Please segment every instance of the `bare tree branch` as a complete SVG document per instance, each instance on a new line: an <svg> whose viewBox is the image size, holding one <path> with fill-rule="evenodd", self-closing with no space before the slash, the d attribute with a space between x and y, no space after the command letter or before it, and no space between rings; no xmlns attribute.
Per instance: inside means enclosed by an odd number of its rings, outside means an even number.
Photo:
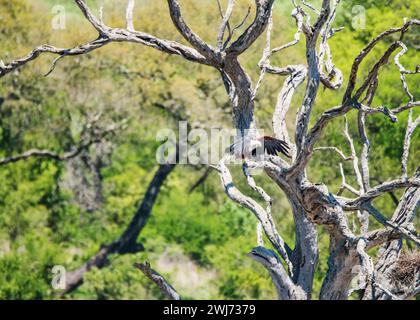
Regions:
<svg viewBox="0 0 420 320"><path fill-rule="evenodd" d="M256 17L252 23L245 31L241 36L226 49L226 53L229 55L239 55L249 48L262 33L266 27L268 23L268 17L270 16L274 0L255 0L256 6Z"/></svg>
<svg viewBox="0 0 420 320"><path fill-rule="evenodd" d="M306 299L306 295L301 288L297 286L292 282L282 264L276 254L272 251L263 247L255 247L249 254L250 257L259 262L267 269L272 279L277 290L278 295L280 300L302 300Z"/></svg>
<svg viewBox="0 0 420 320"><path fill-rule="evenodd" d="M390 109L384 106L380 106L375 108L368 107L362 104L360 106L360 110L364 111L367 115L382 113L388 117L389 117L392 122L397 122L398 120L396 114L398 114L404 111L420 106L420 101L415 101L417 102L409 102L403 105L393 109Z"/></svg>
<svg viewBox="0 0 420 320"><path fill-rule="evenodd" d="M343 168L342 163L340 163L340 171L342 178L342 182L340 188L340 189L337 194L337 195L341 195L345 189L346 189L356 195L360 195L360 191L357 190L350 185L346 183L346 178L344 173L344 169Z"/></svg>
<svg viewBox="0 0 420 320"><path fill-rule="evenodd" d="M217 38L217 49L219 52L222 48L225 31L228 25L233 12L234 2L235 4L234 0L228 0L228 5L226 11L222 16L222 22L220 25ZM220 8L220 2L218 2L219 6Z"/></svg>
<svg viewBox="0 0 420 320"><path fill-rule="evenodd" d="M389 220L384 216L374 207L370 204L364 206L364 210L365 208L371 215L375 217L375 219L384 225L393 228L409 239L416 243L419 247L420 245L420 238L418 237L410 231L405 228L402 227Z"/></svg>
<svg viewBox="0 0 420 320"><path fill-rule="evenodd" d="M368 249L377 245L381 245L375 266L376 275L378 280L384 285L376 290L366 290L362 299L370 300L374 299L376 300L392 298L392 293L382 287L392 288L391 275L400 256L402 249L402 236L404 235L401 231L407 231L411 236L411 232L406 229L411 228L411 224L417 214L420 203L420 188L416 187L410 187L405 191L393 216L390 222L405 230L400 230L392 227L388 229L373 231L364 236L368 241ZM420 174L419 169L414 176L418 177ZM378 219L387 220L380 216Z"/></svg>
<svg viewBox="0 0 420 320"><path fill-rule="evenodd" d="M353 155L349 156L346 156L339 148L330 146L326 146L328 147L320 147L314 148L314 151L333 151L337 153L344 161L349 161L354 159Z"/></svg>
<svg viewBox="0 0 420 320"><path fill-rule="evenodd" d="M182 16L178 0L168 0L168 3L170 15L173 22L176 27L181 34L198 52L205 57L210 61L217 61L214 49L203 41L197 34L193 32L185 22Z"/></svg>
<svg viewBox="0 0 420 320"><path fill-rule="evenodd" d="M317 95L320 81L320 73L316 48L317 40L322 28L327 21L330 13L330 0L323 0L321 12L316 22L312 28L310 33L305 33L307 40L306 48L308 69L308 81L306 90L304 100L298 114L296 122L296 133L295 137L298 153L302 153L302 149L305 142L309 120L313 105ZM296 158L295 163L299 160Z"/></svg>
<svg viewBox="0 0 420 320"><path fill-rule="evenodd" d="M399 178L391 181L385 182L377 186L372 188L357 198L347 201L343 202L343 207L347 210L355 210L359 208L364 204L384 194L384 193L392 191L399 188L416 187L420 186L420 178L413 178L407 179L403 178Z"/></svg>
<svg viewBox="0 0 420 320"><path fill-rule="evenodd" d="M146 263L135 263L134 266L143 272L150 280L154 282L169 299L174 300L181 300L181 298L172 285L169 284L166 279L157 272L151 268L149 262L144 262Z"/></svg>
<svg viewBox="0 0 420 320"><path fill-rule="evenodd" d="M341 0L335 0L332 7L331 13L325 26L321 32L322 36L318 57L319 61L319 66L321 81L324 86L332 90L336 90L340 88L342 84L343 80L343 76L341 70L336 68L332 60L332 56L329 45L327 41L334 33L332 30L332 24L336 16L337 8ZM323 65L325 65L326 71L329 73L326 75L324 74L323 69ZM324 63L324 57L326 57L326 61Z"/></svg>
<svg viewBox="0 0 420 320"><path fill-rule="evenodd" d="M99 38L83 45L72 48L59 48L49 45L43 45L36 48L26 56L11 62L0 67L0 77L1 77L15 70L40 56L42 53L50 53L59 55L61 57L85 54L102 47L111 42L130 42L137 43L151 47L166 53L179 55L188 60L208 65L210 65L215 61L210 61L194 49L188 47L173 41L160 39L146 33L125 29L115 29L107 27L94 16L84 0L74 0L87 19L95 28L99 33ZM179 25L187 31L189 30L185 25L180 15L179 8L176 0L170 2L174 18L178 17ZM191 34L191 41L204 52L209 53L210 49L206 51L196 43L201 43L199 38L195 39L194 34ZM52 69L47 74L51 73Z"/></svg>
<svg viewBox="0 0 420 320"><path fill-rule="evenodd" d="M409 98L410 102L414 102L414 97L410 91L407 83L405 77L406 74L415 74L420 72L418 69L415 71L406 70L400 62L399 60L401 56L405 54L408 50L408 49L403 42L399 41L398 40L398 45L403 49L395 56L394 61L400 72L400 78L404 89L406 93Z"/></svg>
<svg viewBox="0 0 420 320"><path fill-rule="evenodd" d="M413 119L413 109L410 109L408 117L408 120L406 132L403 146L402 165L402 175L403 179L408 177L407 172L407 166L408 162L409 152L411 141L411 137L414 132L414 131L419 124L420 122L420 115L414 122Z"/></svg>
<svg viewBox="0 0 420 320"><path fill-rule="evenodd" d="M101 35L106 35L107 31L108 31L108 27L105 26L102 21L93 15L93 14L87 5L86 1L84 0L74 0L76 4L79 8L85 17L99 33Z"/></svg>
<svg viewBox="0 0 420 320"><path fill-rule="evenodd" d="M291 148L292 158L296 156L296 147L291 143L286 123L286 116L290 108L291 102L296 89L304 82L307 72L306 67L299 65L295 66L289 66L285 68L290 74L285 80L283 87L279 93L272 120L274 132L277 138L284 140Z"/></svg>
<svg viewBox="0 0 420 320"><path fill-rule="evenodd" d="M385 31L380 34L372 40L364 47L360 53L355 59L353 63L349 79L347 86L346 91L343 97L343 104L345 104L350 98L355 87L357 79L359 67L362 62L375 46L383 39L388 36L396 33L403 32L407 31L410 26L415 25L420 25L420 20L414 19L406 22L402 27L396 28L392 28Z"/></svg>
<svg viewBox="0 0 420 320"><path fill-rule="evenodd" d="M206 181L210 173L211 173L212 169L211 167L208 167L200 177L190 188L188 192L191 193L195 190Z"/></svg>
<svg viewBox="0 0 420 320"><path fill-rule="evenodd" d="M274 223L269 213L260 206L256 201L251 198L246 196L237 189L233 183L233 180L229 170L225 164L226 159L222 159L219 163L219 174L226 193L232 200L252 211L262 225L264 231L267 237L277 251L285 261L289 267L291 272L292 268L292 265L290 261L289 255L292 251L290 249L278 233L274 225Z"/></svg>
<svg viewBox="0 0 420 320"><path fill-rule="evenodd" d="M128 2L126 10L126 25L127 30L131 31L135 31L133 20L133 13L135 4L135 0L128 0Z"/></svg>
<svg viewBox="0 0 420 320"><path fill-rule="evenodd" d="M79 145L77 146L71 151L60 154L50 150L31 149L20 154L3 158L0 158L0 166L34 157L39 158L48 158L54 160L62 161L66 161L76 157L83 151L87 149L91 146L95 144L99 143L103 140L109 135L116 132L121 128L121 124L116 125L114 124L103 129L98 133L90 133L86 141L81 141Z"/></svg>
<svg viewBox="0 0 420 320"><path fill-rule="evenodd" d="M251 7L248 7L247 11L243 19L239 24L232 28L231 29L228 36L223 45L223 50L225 50L227 46L230 42L236 30L240 29L245 23L249 16L251 11Z"/></svg>
<svg viewBox="0 0 420 320"><path fill-rule="evenodd" d="M399 42L393 42L388 48L382 56L369 72L368 75L362 84L357 90L355 94L352 97L353 101L358 101L364 92L370 88L377 80L379 71L381 67L388 63L390 56L397 50L399 46Z"/></svg>

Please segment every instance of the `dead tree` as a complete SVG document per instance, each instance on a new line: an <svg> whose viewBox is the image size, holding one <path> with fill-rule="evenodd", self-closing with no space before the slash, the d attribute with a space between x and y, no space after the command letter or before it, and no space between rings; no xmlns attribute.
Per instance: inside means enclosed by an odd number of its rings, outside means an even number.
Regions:
<svg viewBox="0 0 420 320"><path fill-rule="evenodd" d="M264 207L236 187L229 169L230 156L225 156L216 168L228 197L254 214L259 222L259 232L263 231L275 251L263 248L263 236L259 234L258 246L251 251L250 256L266 267L276 287L279 299L310 299L312 295L313 279L318 260L317 226L326 226L330 240L328 267L320 294L320 299L346 299L351 291L351 281L357 274L362 280L359 290L363 299L403 299L419 293L418 271L411 285L398 289L389 276L400 259L403 237L420 246L420 240L412 223L418 209L420 198L420 183L419 172L409 177L407 166L411 136L420 119L413 119L413 108L419 105L409 90L405 77L420 71L406 69L398 60L407 50L404 41L404 35L420 25L417 19L406 21L403 26L386 30L368 43L354 60L341 104L324 111L311 128L309 124L314 104L321 86L333 91L343 87L344 76L334 64L328 41L339 29L334 29L333 25L339 0L323 0L320 11L303 1L292 0L294 8L292 14L298 28L292 42L271 48L272 10L274 0L255 0L255 17L243 33L236 37L237 27L232 28L229 23L236 1L228 0L227 11L221 10L222 20L215 45L208 44L188 26L183 17L178 0L168 0L169 13L175 26L189 44L185 45L135 30L133 19L134 0L129 0L127 8L127 28L109 27L91 11L85 0L75 0L83 15L98 32L98 38L74 48L59 48L48 45L39 46L24 57L0 66L0 77L24 65L45 53L57 54L49 74L63 57L89 53L112 42L129 42L141 44L169 54L177 55L192 62L212 67L219 71L232 105L233 122L241 138L252 138L257 129L254 113L254 100L265 74L269 73L286 77L273 113L273 126L276 137L287 141L292 148L292 158L290 162L274 156L258 161L244 160L243 170L249 185L267 203ZM365 123L369 115L381 113L392 121L396 121L398 113L409 111L409 119L404 143L401 176L397 179L371 186L369 171L369 156L370 144ZM341 189L336 192L331 191L324 184L314 183L307 178L306 169L315 151L335 151L344 159L352 161L357 182L357 188L348 184L343 172ZM283 191L291 206L294 218L296 239L293 248L284 241L275 226L271 211L272 198L256 184L250 170L254 168L262 168L270 179ZM345 126L344 132L353 153L347 158L336 146L316 147L324 128L333 120L357 112L359 133L363 146L361 155L356 154L352 137ZM394 62L400 74L403 87L409 99L408 103L392 108L371 106L378 87L378 74L395 52ZM267 41L260 64L261 76L254 85L238 59L266 31ZM298 65L275 66L270 63L270 57L300 42L303 35L307 59ZM373 200L400 188L406 189L392 218L388 219L372 204ZM397 35L398 39L392 42L363 80L358 82L360 65L380 41ZM289 110L295 89L306 81L305 97L298 109L295 128L287 128L285 118ZM362 227L358 234L349 228L348 214L357 214ZM383 225L382 229L368 230L371 217ZM368 255L366 250L379 246L381 250L376 258ZM317 19L312 23L306 10L312 10ZM354 195L350 198L342 195L344 189ZM293 139L288 135L293 132Z"/></svg>

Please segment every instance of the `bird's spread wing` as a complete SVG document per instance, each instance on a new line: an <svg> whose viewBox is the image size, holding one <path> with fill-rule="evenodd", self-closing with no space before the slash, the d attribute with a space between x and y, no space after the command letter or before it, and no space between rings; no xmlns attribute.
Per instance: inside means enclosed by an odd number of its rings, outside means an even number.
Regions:
<svg viewBox="0 0 420 320"><path fill-rule="evenodd" d="M261 138L264 148L264 150L267 154L272 155L277 155L279 152L283 154L290 159L289 148L288 144L284 141L274 138L267 136L265 136Z"/></svg>

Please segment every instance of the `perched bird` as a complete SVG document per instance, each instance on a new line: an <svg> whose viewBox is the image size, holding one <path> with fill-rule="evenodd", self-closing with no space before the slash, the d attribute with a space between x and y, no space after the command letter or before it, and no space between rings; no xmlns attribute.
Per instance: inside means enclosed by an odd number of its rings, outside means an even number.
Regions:
<svg viewBox="0 0 420 320"><path fill-rule="evenodd" d="M269 155L276 155L276 156L280 153L291 159L289 152L289 146L285 141L268 136L260 136L260 137L252 139L247 140L239 139L232 144L229 148L229 152L236 155L240 155L242 159L254 157L267 153Z"/></svg>

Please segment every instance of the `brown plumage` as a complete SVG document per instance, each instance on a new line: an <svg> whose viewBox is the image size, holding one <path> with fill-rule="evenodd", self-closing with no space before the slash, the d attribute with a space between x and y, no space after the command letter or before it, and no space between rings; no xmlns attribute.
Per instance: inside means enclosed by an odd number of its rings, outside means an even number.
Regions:
<svg viewBox="0 0 420 320"><path fill-rule="evenodd" d="M286 157L290 158L289 150L289 146L288 145L285 141L268 136L263 136L256 139L263 144L265 152L270 155L275 155L277 156L279 152L286 156ZM252 149L252 154L255 154L254 153L256 149Z"/></svg>
<svg viewBox="0 0 420 320"><path fill-rule="evenodd" d="M254 140L259 142L264 148L264 153L267 153L269 155L273 155L277 156L279 152L289 158L291 158L289 151L289 146L285 141L268 136L262 136L255 139ZM241 142L237 142L232 144L229 149L231 153L234 153L236 145L237 145ZM258 147L253 147L251 150L251 155L256 157L257 153ZM242 153L242 158L246 158L248 153L244 150L243 155Z"/></svg>

